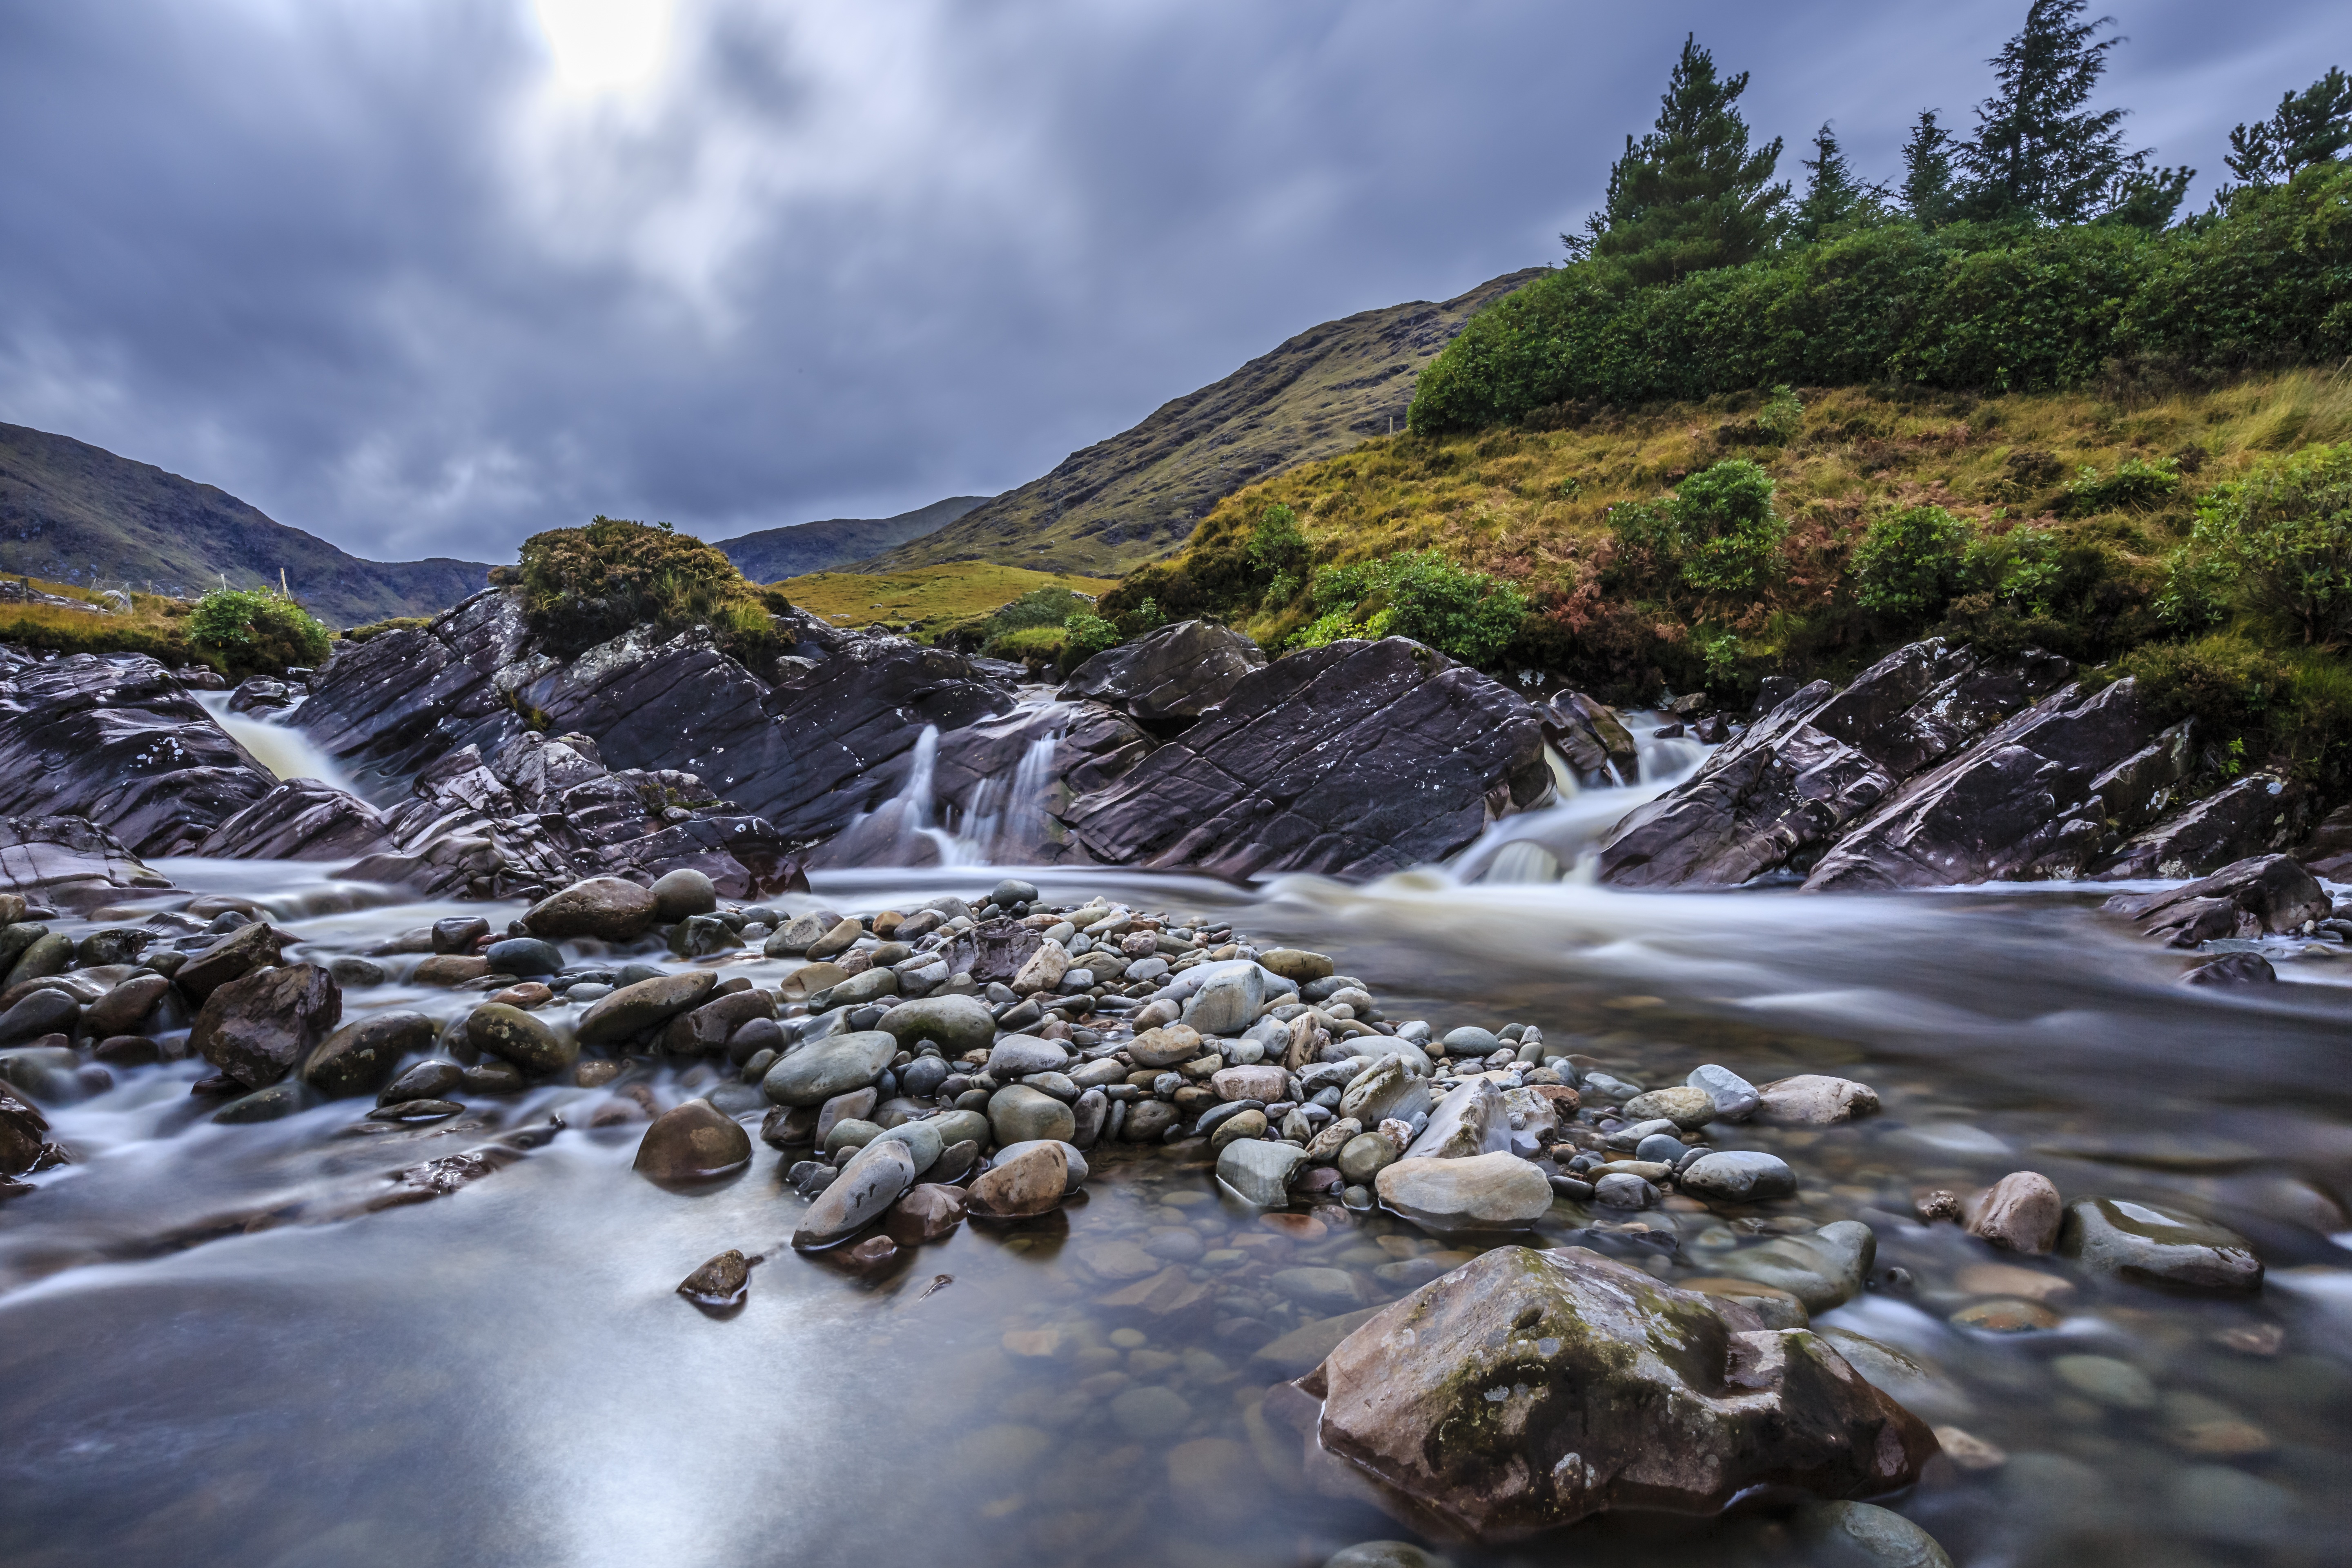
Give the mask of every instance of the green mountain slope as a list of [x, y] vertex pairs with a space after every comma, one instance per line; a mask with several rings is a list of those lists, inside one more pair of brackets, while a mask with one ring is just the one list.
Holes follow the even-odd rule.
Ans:
[[911, 511], [885, 519], [836, 519], [770, 529], [710, 542], [727, 555], [743, 575], [755, 583], [770, 583], [789, 577], [830, 571], [919, 538], [957, 521], [990, 499], [980, 496], [951, 497]]
[[1501, 277], [1444, 303], [1413, 302], [1360, 313], [1309, 329], [1208, 387], [1166, 404], [1132, 429], [1072, 455], [1045, 476], [981, 505], [954, 523], [857, 563], [852, 570], [873, 573], [974, 560], [1061, 573], [1111, 576], [1178, 549], [1216, 502], [1249, 483], [1350, 448], [1365, 438], [1402, 427], [1418, 374], [1482, 306], [1542, 275], [1532, 268]]
[[389, 564], [361, 560], [309, 533], [282, 524], [226, 492], [66, 437], [0, 423], [0, 571], [95, 587], [129, 585], [142, 591], [193, 596], [226, 579], [232, 587], [277, 586], [282, 578], [312, 611], [331, 625], [351, 626], [391, 616], [436, 613], [482, 586], [488, 565], [446, 558]]

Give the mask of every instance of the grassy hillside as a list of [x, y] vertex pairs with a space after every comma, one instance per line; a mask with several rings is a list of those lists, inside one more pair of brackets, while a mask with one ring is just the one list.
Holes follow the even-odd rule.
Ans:
[[[2200, 505], [2252, 474], [2273, 479], [2296, 452], [2352, 439], [2352, 369], [2256, 375], [2219, 389], [2124, 399], [2081, 391], [2000, 395], [1803, 389], [1775, 411], [1757, 394], [1594, 415], [1578, 427], [1385, 438], [1246, 489], [1218, 505], [1181, 558], [1131, 574], [1100, 605], [1125, 630], [1194, 614], [1223, 617], [1276, 650], [1334, 608], [1316, 584], [1332, 568], [1423, 550], [1490, 574], [1523, 601], [1502, 668], [1546, 668], [1622, 700], [1704, 687], [1744, 701], [1765, 675], [1847, 674], [1902, 640], [1936, 631], [2000, 647], [2036, 643], [2093, 665], [2119, 660], [2230, 728], [2271, 724], [2255, 742], [2303, 762], [2352, 740], [2327, 728], [2352, 714], [2286, 715], [2296, 704], [2332, 704], [2352, 687], [2335, 645], [2254, 617], [2184, 626], [2158, 613]], [[1771, 508], [1787, 529], [1769, 570], [1741, 589], [1706, 592], [1660, 576], [1621, 524], [1726, 458], [1752, 461], [1771, 482]], [[1995, 576], [1926, 610], [1865, 606], [1856, 585], [1856, 550], [1873, 525], [1921, 506], [1940, 507], [1978, 540]], [[1282, 571], [1250, 558], [1267, 508], [1293, 510], [1305, 545]], [[1378, 609], [1378, 593], [1341, 609], [1343, 615]]]
[[840, 624], [860, 626], [877, 622], [925, 635], [984, 617], [1014, 600], [1041, 589], [1064, 589], [1093, 598], [1114, 585], [1110, 581], [979, 563], [921, 567], [885, 574], [831, 573], [804, 575], [771, 584], [798, 607], [820, 614]]
[[487, 565], [446, 558], [388, 564], [360, 560], [300, 530], [280, 524], [232, 495], [68, 437], [0, 424], [0, 572], [29, 574], [87, 586], [127, 586], [141, 592], [194, 597], [226, 579], [231, 587], [278, 587], [281, 573], [299, 598], [331, 624], [349, 626], [392, 616], [438, 612], [481, 587]]
[[1166, 404], [1135, 427], [1071, 456], [1045, 477], [990, 500], [950, 526], [877, 556], [858, 570], [882, 573], [958, 561], [984, 561], [1056, 573], [1117, 574], [1179, 548], [1213, 505], [1252, 480], [1351, 448], [1365, 437], [1403, 426], [1417, 375], [1478, 309], [1540, 275], [1538, 268], [1501, 277], [1443, 303], [1415, 302], [1358, 314], [1311, 328], [1208, 387]]
[[831, 571], [919, 538], [957, 521], [990, 499], [979, 496], [951, 497], [918, 510], [884, 519], [837, 519], [771, 529], [712, 542], [747, 578], [758, 584]]

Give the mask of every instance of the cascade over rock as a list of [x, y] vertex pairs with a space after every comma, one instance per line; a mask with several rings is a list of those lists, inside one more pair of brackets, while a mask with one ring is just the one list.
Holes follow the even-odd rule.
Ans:
[[1407, 638], [1345, 639], [1285, 658], [1243, 676], [1215, 708], [1110, 786], [1077, 797], [1064, 815], [1077, 846], [1098, 861], [1154, 866], [1196, 866], [1233, 875], [1300, 869], [1365, 878], [1441, 858], [1464, 847], [1499, 816], [1547, 804], [1553, 791], [1538, 720], [1527, 702], [1497, 682]]

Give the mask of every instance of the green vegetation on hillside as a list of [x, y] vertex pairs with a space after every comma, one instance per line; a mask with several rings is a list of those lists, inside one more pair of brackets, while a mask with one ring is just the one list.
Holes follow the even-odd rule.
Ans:
[[490, 574], [494, 583], [519, 583], [526, 591], [526, 616], [551, 651], [572, 655], [644, 626], [664, 637], [698, 626], [709, 627], [724, 649], [748, 660], [769, 648], [775, 639], [770, 616], [791, 606], [782, 595], [750, 584], [719, 550], [663, 523], [652, 525], [599, 515], [583, 528], [547, 531], [524, 541], [518, 567], [499, 567]]
[[[977, 649], [1002, 633], [1050, 625], [1058, 632], [1062, 620], [1076, 607], [1087, 607], [1111, 583], [1103, 579], [1055, 574], [972, 561], [874, 575], [854, 573], [813, 574], [772, 584], [801, 608], [843, 625], [862, 626], [879, 623], [923, 638]], [[1011, 605], [1052, 595], [1059, 612], [1013, 624], [999, 619]], [[1019, 651], [1006, 651], [997, 657], [1022, 657]]]
[[247, 590], [221, 589], [202, 596], [186, 618], [186, 634], [190, 645], [233, 679], [257, 674], [278, 674], [290, 667], [312, 668], [325, 661], [331, 649], [329, 629], [292, 598], [267, 589]]

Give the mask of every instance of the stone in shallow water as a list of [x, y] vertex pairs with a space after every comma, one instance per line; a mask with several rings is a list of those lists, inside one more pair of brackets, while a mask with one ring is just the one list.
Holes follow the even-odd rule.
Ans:
[[2049, 1253], [2056, 1242], [2063, 1215], [2063, 1199], [2054, 1184], [2036, 1172], [2015, 1172], [2004, 1177], [1966, 1206], [1966, 1228], [1969, 1234], [2009, 1250], [2031, 1255]]
[[721, 1310], [738, 1306], [746, 1299], [751, 1262], [740, 1249], [730, 1249], [711, 1258], [690, 1274], [678, 1285], [676, 1291], [704, 1310]]
[[1993, 1333], [2013, 1333], [2044, 1331], [2059, 1327], [2062, 1318], [2047, 1307], [2030, 1300], [1997, 1299], [1969, 1304], [1950, 1315], [1949, 1321], [1957, 1326]]
[[1409, 1063], [1398, 1056], [1384, 1056], [1348, 1082], [1339, 1108], [1339, 1114], [1370, 1127], [1388, 1118], [1407, 1119], [1432, 1107], [1426, 1078], [1414, 1072]]
[[969, 1189], [970, 1213], [991, 1218], [1022, 1218], [1044, 1214], [1058, 1206], [1067, 1192], [1068, 1163], [1063, 1142], [1040, 1140], [1011, 1160], [997, 1163], [971, 1183]]
[[899, 1048], [896, 1038], [882, 1031], [853, 1031], [828, 1037], [797, 1049], [776, 1062], [762, 1079], [762, 1090], [771, 1101], [788, 1106], [818, 1106], [835, 1097], [873, 1085]]
[[[382, 1085], [405, 1056], [432, 1047], [439, 1027], [433, 1018], [412, 1012], [383, 1012], [342, 1026], [309, 1054], [300, 1069], [302, 1079], [323, 1094], [332, 1097], [370, 1093]], [[457, 1070], [454, 1064], [443, 1063], [449, 1070], [449, 1080], [436, 1084], [424, 1095], [404, 1095], [399, 1098], [432, 1097], [444, 1093], [455, 1083]]]
[[922, 1039], [933, 1040], [950, 1058], [960, 1058], [970, 1050], [989, 1048], [995, 1035], [994, 1020], [987, 1008], [974, 997], [949, 994], [898, 1003], [887, 1010], [877, 1028], [893, 1035], [902, 1047], [911, 1049]]
[[1696, 1197], [1732, 1203], [1747, 1203], [1794, 1196], [1798, 1182], [1792, 1170], [1778, 1157], [1762, 1152], [1742, 1151], [1706, 1153], [1681, 1169], [1676, 1177], [1677, 1189]]
[[751, 1138], [742, 1127], [704, 1100], [689, 1100], [655, 1119], [644, 1133], [633, 1168], [655, 1182], [683, 1183], [714, 1179], [740, 1170], [751, 1160]]
[[1388, 1540], [1355, 1543], [1326, 1559], [1323, 1568], [1454, 1568], [1453, 1560], [1426, 1551], [1408, 1542]]
[[655, 976], [626, 984], [593, 1003], [577, 1023], [577, 1039], [583, 1047], [622, 1042], [704, 1002], [715, 986], [716, 975], [708, 970]]
[[479, 1048], [500, 1058], [525, 1071], [544, 1076], [569, 1068], [576, 1056], [577, 1045], [560, 1037], [547, 1024], [518, 1007], [494, 1003], [477, 1007], [467, 1016], [467, 1038]]
[[266, 1087], [282, 1078], [330, 1036], [341, 1019], [341, 990], [324, 967], [302, 963], [290, 966], [256, 970], [222, 984], [208, 996], [189, 1036], [190, 1049], [250, 1088]]
[[1523, 1228], [1548, 1213], [1553, 1196], [1549, 1184], [1540, 1168], [1510, 1153], [1493, 1152], [1455, 1159], [1404, 1158], [1379, 1170], [1376, 1184], [1381, 1205], [1412, 1222], [1438, 1230]]
[[967, 1207], [967, 1195], [958, 1188], [934, 1183], [912, 1186], [891, 1205], [885, 1221], [885, 1231], [900, 1247], [911, 1247], [934, 1241], [950, 1233], [963, 1219]]
[[2198, 1217], [2137, 1202], [2091, 1197], [2068, 1207], [2060, 1240], [2060, 1249], [2095, 1271], [2142, 1283], [2200, 1291], [2240, 1293], [2260, 1289], [2264, 1268], [2245, 1238], [2222, 1226]]
[[1728, 1121], [1741, 1121], [1752, 1115], [1761, 1102], [1759, 1093], [1752, 1084], [1729, 1069], [1715, 1064], [1707, 1064], [1694, 1069], [1686, 1080], [1688, 1086], [1707, 1091], [1715, 1106], [1717, 1119]]
[[1630, 1100], [1624, 1106], [1624, 1115], [1634, 1121], [1663, 1118], [1673, 1121], [1681, 1131], [1696, 1131], [1715, 1119], [1717, 1113], [1713, 1095], [1704, 1088], [1685, 1085], [1651, 1090]]
[[1833, 1501], [1808, 1509], [1801, 1522], [1801, 1531], [1815, 1554], [1811, 1560], [1822, 1568], [1953, 1568], [1952, 1560], [1930, 1534], [1893, 1510], [1865, 1503]]
[[1801, 1075], [1765, 1085], [1760, 1090], [1759, 1118], [1767, 1121], [1800, 1125], [1832, 1125], [1877, 1112], [1881, 1105], [1875, 1090], [1865, 1085], [1833, 1076]]
[[1918, 1419], [1856, 1374], [1822, 1338], [1767, 1330], [1741, 1305], [1681, 1290], [1580, 1247], [1548, 1252], [1507, 1246], [1491, 1250], [1381, 1311], [1342, 1341], [1301, 1387], [1323, 1399], [1320, 1446], [1380, 1483], [1391, 1511], [1424, 1511], [1479, 1540], [1512, 1540], [1616, 1507], [1714, 1512], [1752, 1485], [1790, 1487], [1832, 1496], [1906, 1486], [1935, 1450], [1934, 1437]]
[[2140, 1411], [2153, 1409], [2158, 1402], [2156, 1387], [2143, 1372], [2127, 1363], [2107, 1356], [2077, 1354], [2055, 1357], [2050, 1364], [2052, 1372], [2071, 1389], [2101, 1405], [2119, 1410]]
[[865, 1145], [811, 1203], [791, 1241], [794, 1248], [804, 1251], [824, 1249], [845, 1241], [888, 1208], [913, 1182], [916, 1173], [913, 1154], [903, 1142], [877, 1142]]
[[1798, 1297], [1811, 1313], [1825, 1312], [1859, 1294], [1875, 1255], [1875, 1236], [1866, 1224], [1841, 1220], [1807, 1234], [1785, 1237], [1728, 1253], [1715, 1265], [1721, 1273], [1780, 1288]]
[[1507, 1149], [1510, 1128], [1501, 1092], [1491, 1079], [1477, 1079], [1449, 1091], [1430, 1114], [1428, 1123], [1405, 1152], [1409, 1159], [1461, 1159]]
[[1287, 1185], [1306, 1158], [1305, 1151], [1290, 1144], [1244, 1136], [1227, 1143], [1217, 1155], [1217, 1178], [1243, 1201], [1260, 1207], [1276, 1207], [1287, 1202]]
[[1076, 1118], [1068, 1104], [1026, 1085], [1014, 1084], [997, 1090], [989, 1100], [987, 1115], [996, 1142], [1001, 1145], [1044, 1140], [1070, 1142], [1076, 1131]]
[[591, 936], [604, 941], [626, 942], [642, 934], [655, 923], [657, 901], [651, 890], [618, 878], [593, 878], [576, 883], [534, 905], [521, 919], [525, 927], [533, 936], [552, 940]]

